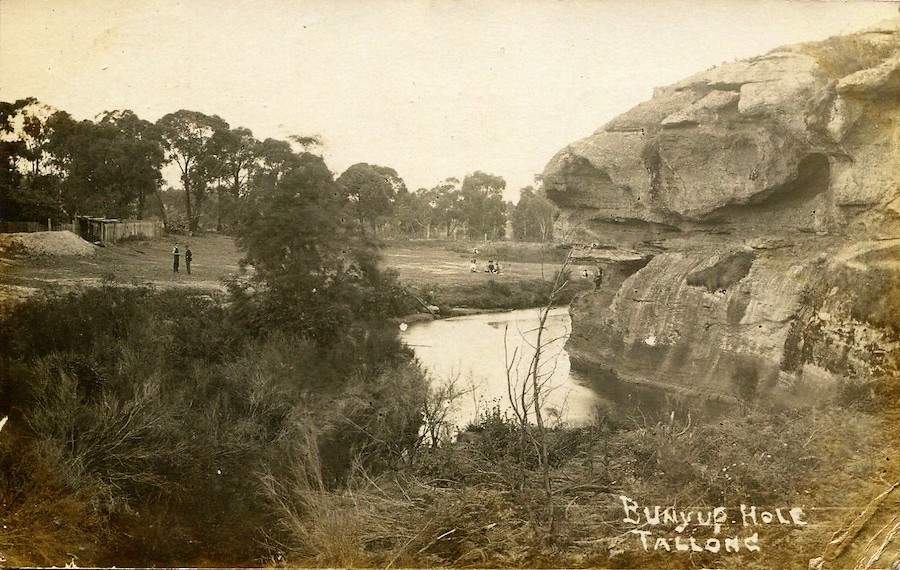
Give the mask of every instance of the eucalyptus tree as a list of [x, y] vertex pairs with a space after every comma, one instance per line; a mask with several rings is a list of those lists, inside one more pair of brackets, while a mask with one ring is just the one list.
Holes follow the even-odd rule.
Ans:
[[46, 150], [49, 154], [53, 172], [57, 178], [58, 196], [62, 210], [70, 216], [80, 213], [84, 214], [124, 218], [133, 216], [143, 218], [146, 197], [157, 191], [162, 180], [161, 168], [164, 162], [164, 154], [154, 125], [137, 117], [133, 111], [103, 112], [95, 122], [88, 120], [76, 121], [66, 113], [58, 112], [51, 116], [47, 123], [50, 135]]
[[406, 185], [394, 169], [388, 167], [359, 163], [350, 167], [338, 178], [337, 182], [347, 199], [348, 208], [351, 214], [357, 221], [364, 237], [367, 233], [367, 227], [371, 227], [374, 233], [377, 227], [396, 212], [396, 199], [399, 191], [406, 191]]
[[328, 344], [348, 329], [352, 321], [374, 311], [379, 305], [379, 295], [372, 285], [381, 281], [372, 251], [345, 217], [346, 199], [321, 157], [306, 153], [284, 154], [286, 147], [271, 141], [263, 141], [267, 151], [263, 169], [257, 172], [252, 192], [243, 203], [235, 232], [238, 244], [246, 254], [243, 262], [253, 266], [256, 293], [249, 295], [237, 284], [233, 289], [237, 308], [250, 328], [284, 329], [323, 344]]
[[128, 197], [129, 201], [136, 200], [135, 211], [137, 219], [143, 219], [145, 215], [147, 197], [158, 191], [162, 182], [162, 169], [165, 159], [160, 131], [154, 124], [139, 117], [131, 110], [105, 112], [99, 116], [98, 123], [101, 128], [112, 127], [116, 134], [113, 139], [115, 148], [111, 155], [115, 157], [115, 176], [111, 182], [121, 196]]
[[433, 206], [437, 223], [444, 226], [446, 237], [451, 237], [455, 232], [457, 228], [464, 224], [463, 198], [459, 188], [459, 180], [451, 177], [446, 179], [429, 191], [434, 195]]
[[58, 177], [60, 206], [67, 215], [86, 214], [98, 216], [121, 217], [132, 198], [127, 192], [123, 195], [119, 193], [121, 186], [116, 167], [121, 149], [116, 147], [117, 129], [109, 124], [100, 125], [88, 120], [76, 121], [66, 113], [56, 113], [47, 121], [52, 127], [52, 133], [47, 148], [55, 171]]
[[536, 241], [545, 242], [553, 238], [553, 221], [559, 211], [549, 200], [540, 194], [531, 185], [520, 190], [519, 201], [513, 209], [511, 219], [515, 239], [522, 241]]
[[488, 237], [495, 239], [502, 235], [506, 221], [506, 204], [501, 193], [507, 184], [502, 177], [478, 171], [464, 178], [461, 189], [463, 218], [466, 222], [468, 235], [475, 238]]
[[55, 109], [31, 97], [15, 101], [11, 104], [5, 104], [2, 110], [3, 116], [0, 120], [3, 130], [4, 139], [16, 138], [22, 143], [18, 156], [21, 162], [20, 166], [27, 175], [33, 178], [38, 177], [47, 171], [50, 158], [47, 149], [53, 129], [53, 122], [51, 118], [59, 112]]
[[251, 194], [258, 194], [262, 192], [270, 192], [284, 175], [301, 164], [301, 155], [294, 152], [289, 141], [267, 138], [256, 146], [255, 159], [250, 174], [249, 186]]
[[220, 131], [214, 134], [216, 140], [213, 145], [219, 151], [217, 173], [217, 231], [223, 231], [223, 218], [231, 219], [241, 197], [246, 195], [251, 173], [256, 165], [260, 143], [253, 135], [250, 130], [242, 127], [238, 127], [225, 131]]
[[229, 131], [228, 123], [216, 115], [211, 116], [196, 111], [180, 110], [163, 116], [157, 123], [161, 134], [167, 159], [177, 165], [181, 173], [181, 179], [185, 194], [185, 207], [190, 231], [196, 231], [199, 227], [200, 211], [210, 185], [214, 182], [218, 174], [218, 156], [222, 151], [223, 138], [220, 133]]
[[410, 192], [404, 189], [398, 191], [396, 199], [396, 213], [394, 218], [398, 226], [399, 231], [408, 236], [414, 236], [420, 234], [426, 239], [431, 239], [431, 231], [436, 222], [437, 216], [436, 206], [437, 190], [420, 188], [414, 192]]
[[0, 161], [2, 165], [0, 175], [0, 212], [4, 219], [28, 220], [65, 217], [59, 193], [59, 173], [55, 170], [49, 148], [54, 127], [53, 117], [60, 112], [30, 96], [13, 102], [0, 102]]

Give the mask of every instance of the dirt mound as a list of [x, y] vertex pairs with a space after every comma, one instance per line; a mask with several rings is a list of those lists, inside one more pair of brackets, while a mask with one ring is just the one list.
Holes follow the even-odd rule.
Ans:
[[94, 254], [96, 247], [70, 231], [48, 231], [44, 232], [17, 233], [0, 234], [0, 252], [8, 254], [35, 256], [43, 255], [58, 256], [67, 256], [71, 255], [84, 256]]

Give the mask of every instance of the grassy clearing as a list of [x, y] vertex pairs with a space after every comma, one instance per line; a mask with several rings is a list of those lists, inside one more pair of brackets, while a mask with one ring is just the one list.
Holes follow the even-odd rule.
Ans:
[[[180, 236], [152, 239], [131, 239], [97, 249], [95, 255], [85, 258], [70, 256], [52, 256], [33, 258], [10, 258], [4, 260], [8, 265], [2, 276], [2, 282], [44, 288], [49, 286], [71, 288], [96, 281], [125, 285], [158, 285], [174, 287], [219, 288], [221, 279], [240, 274], [239, 260], [241, 255], [232, 238], [214, 234], [205, 234], [187, 238]], [[193, 252], [192, 275], [187, 275], [182, 259], [179, 274], [173, 272], [172, 246], [177, 241], [183, 251], [185, 244], [190, 243]]]
[[[410, 240], [389, 243], [383, 254], [384, 264], [397, 272], [401, 281], [413, 295], [430, 304], [440, 307], [443, 312], [452, 307], [458, 307], [487, 310], [494, 309], [504, 310], [537, 307], [543, 304], [553, 284], [556, 272], [565, 260], [567, 250], [551, 247], [542, 247], [538, 244], [507, 242], [443, 242]], [[569, 265], [569, 282], [560, 299], [560, 304], [568, 303], [575, 295], [592, 287], [592, 280], [581, 277], [582, 270], [586, 268], [592, 277], [596, 268], [592, 266]], [[486, 264], [492, 260], [501, 263], [501, 274], [485, 273]], [[471, 272], [470, 265], [473, 258], [477, 259], [477, 272]], [[472, 253], [476, 247], [479, 254]]]
[[477, 240], [444, 240], [440, 239], [426, 240], [405, 239], [403, 240], [389, 240], [385, 242], [388, 249], [408, 249], [421, 250], [426, 252], [439, 251], [446, 251], [469, 258], [475, 257], [485, 262], [491, 259], [502, 260], [509, 262], [554, 264], [559, 265], [564, 261], [568, 252], [567, 247], [551, 243], [544, 244], [531, 242], [502, 241], [488, 242]]
[[[1, 260], [5, 268], [0, 273], [0, 296], [20, 301], [24, 291], [49, 289], [76, 290], [105, 284], [132, 287], [149, 287], [166, 290], [202, 290], [213, 295], [224, 292], [223, 281], [243, 275], [239, 262], [241, 255], [231, 237], [215, 234], [203, 234], [194, 237], [176, 236], [150, 240], [128, 240], [102, 248], [89, 258], [72, 257], [8, 258]], [[565, 250], [528, 243], [502, 242], [493, 243], [449, 241], [445, 242], [404, 240], [388, 243], [382, 253], [382, 265], [397, 272], [402, 283], [416, 296], [440, 307], [468, 307], [482, 309], [509, 309], [540, 306], [558, 266], [565, 258]], [[190, 242], [194, 256], [191, 275], [186, 275], [183, 259], [179, 274], [173, 273], [171, 249], [176, 240], [183, 246]], [[571, 266], [572, 280], [569, 295], [589, 288], [589, 280], [579, 279], [582, 266]], [[492, 259], [502, 263], [502, 274], [484, 273], [487, 262]], [[470, 272], [471, 250], [478, 246], [478, 273]]]

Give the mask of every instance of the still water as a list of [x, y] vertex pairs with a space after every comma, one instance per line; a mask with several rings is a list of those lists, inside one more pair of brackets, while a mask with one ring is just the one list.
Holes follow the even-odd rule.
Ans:
[[[454, 398], [450, 419], [459, 428], [496, 408], [511, 415], [510, 386], [519, 394], [534, 354], [539, 316], [539, 309], [525, 309], [509, 312], [464, 316], [413, 324], [401, 334], [402, 340], [413, 349], [420, 362], [429, 370], [437, 387], [453, 382], [455, 391], [462, 394]], [[575, 425], [592, 421], [599, 398], [570, 368], [569, 356], [563, 347], [570, 331], [571, 321], [566, 307], [550, 310], [542, 338], [541, 364], [538, 377], [545, 383], [545, 417]]]

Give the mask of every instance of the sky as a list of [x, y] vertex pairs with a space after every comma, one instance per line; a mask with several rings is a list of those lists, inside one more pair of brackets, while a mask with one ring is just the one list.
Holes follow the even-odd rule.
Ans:
[[519, 189], [530, 184], [556, 152], [652, 95], [653, 90], [720, 63], [755, 56], [782, 45], [846, 34], [898, 15], [898, 3], [883, 1], [689, 0], [525, 0], [453, 1], [337, 0], [0, 0], [0, 100], [11, 101], [30, 96], [83, 120], [107, 110], [130, 109], [151, 122], [172, 111], [188, 109], [221, 116], [233, 127], [249, 127], [258, 139], [317, 134], [324, 140], [324, 158], [336, 175], [357, 162], [394, 167], [410, 188], [432, 187], [447, 177], [461, 178], [477, 169], [505, 177], [507, 198], [516, 201]]

